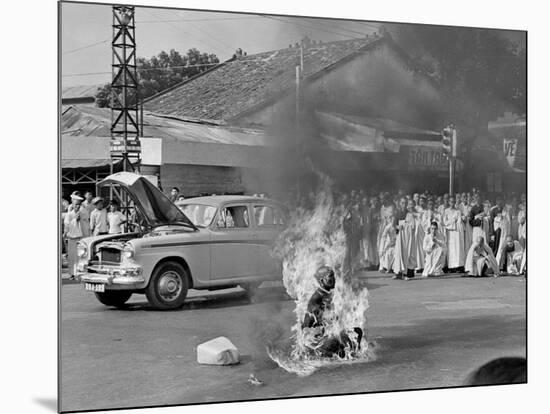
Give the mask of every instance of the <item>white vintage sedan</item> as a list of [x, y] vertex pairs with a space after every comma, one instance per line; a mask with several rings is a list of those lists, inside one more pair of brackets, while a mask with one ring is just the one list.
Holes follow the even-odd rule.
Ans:
[[271, 256], [271, 249], [275, 239], [285, 225], [286, 209], [276, 201], [252, 196], [213, 196], [188, 199], [176, 206], [158, 189], [144, 177], [134, 173], [120, 172], [107, 177], [99, 186], [113, 184], [120, 186], [135, 203], [140, 230], [132, 233], [99, 236], [82, 239], [78, 246], [78, 276], [85, 289], [94, 292], [100, 302], [109, 306], [122, 307], [134, 293], [145, 294], [149, 303], [158, 309], [173, 309], [183, 306], [189, 288], [213, 290], [239, 286], [251, 292], [264, 281], [282, 279], [280, 263]]

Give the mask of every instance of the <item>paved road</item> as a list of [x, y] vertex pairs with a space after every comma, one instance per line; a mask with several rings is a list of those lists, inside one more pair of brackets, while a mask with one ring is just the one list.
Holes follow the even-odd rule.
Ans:
[[[282, 288], [261, 288], [259, 303], [251, 304], [240, 289], [205, 293], [193, 291], [188, 304], [181, 310], [170, 312], [151, 311], [141, 295], [131, 299], [132, 307], [126, 311], [104, 307], [78, 284], [62, 285], [62, 410], [73, 410], [237, 400], [460, 385], [472, 369], [497, 356], [525, 356], [525, 279], [512, 277], [479, 279], [453, 278], [401, 281], [379, 276], [363, 279], [370, 291], [370, 313], [368, 337], [377, 343], [377, 359], [371, 362], [323, 369], [303, 379], [280, 369], [266, 356], [262, 343], [262, 329], [268, 326], [290, 326], [293, 319], [293, 302], [285, 299]], [[202, 366], [196, 363], [195, 347], [202, 342], [221, 335], [229, 337], [244, 355], [241, 365], [227, 367]], [[246, 381], [251, 372], [263, 381], [264, 386], [253, 386]]]

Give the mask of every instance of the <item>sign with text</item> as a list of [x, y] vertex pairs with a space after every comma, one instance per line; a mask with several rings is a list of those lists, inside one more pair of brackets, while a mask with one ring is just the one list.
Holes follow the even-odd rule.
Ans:
[[122, 154], [126, 152], [130, 154], [137, 154], [141, 153], [141, 144], [139, 139], [132, 139], [126, 141], [126, 147], [123, 139], [111, 139], [110, 144], [110, 150], [111, 154]]
[[414, 146], [416, 147], [408, 147], [408, 165], [409, 169], [422, 170], [435, 170], [442, 171], [448, 169], [448, 161], [439, 147], [432, 147]]

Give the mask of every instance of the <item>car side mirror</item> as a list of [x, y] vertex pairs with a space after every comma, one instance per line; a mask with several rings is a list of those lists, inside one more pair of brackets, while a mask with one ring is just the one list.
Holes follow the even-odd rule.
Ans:
[[223, 217], [219, 217], [217, 220], [217, 227], [221, 228], [225, 228], [226, 227], [225, 224], [225, 219], [224, 221]]

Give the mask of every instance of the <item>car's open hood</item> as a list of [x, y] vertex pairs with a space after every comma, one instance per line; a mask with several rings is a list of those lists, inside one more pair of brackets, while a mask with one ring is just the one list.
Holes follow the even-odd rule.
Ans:
[[179, 223], [183, 223], [196, 230], [194, 225], [182, 211], [164, 194], [145, 177], [131, 172], [119, 172], [109, 176], [100, 182], [99, 186], [114, 184], [121, 186], [129, 193], [143, 217], [151, 226], [166, 225]]

